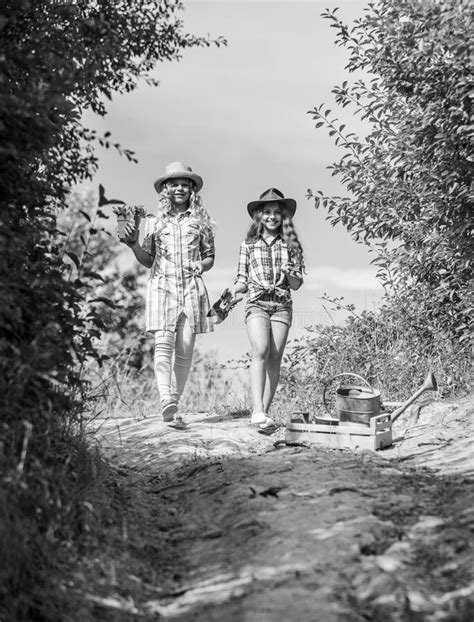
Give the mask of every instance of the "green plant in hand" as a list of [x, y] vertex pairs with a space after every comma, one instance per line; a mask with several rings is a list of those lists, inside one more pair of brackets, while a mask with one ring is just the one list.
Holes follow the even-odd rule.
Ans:
[[117, 218], [124, 219], [132, 220], [135, 218], [143, 218], [146, 216], [146, 212], [143, 206], [119, 205], [114, 205], [112, 209]]

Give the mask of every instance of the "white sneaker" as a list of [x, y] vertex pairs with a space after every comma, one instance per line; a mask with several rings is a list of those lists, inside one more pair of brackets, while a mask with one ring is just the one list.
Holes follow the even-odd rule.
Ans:
[[258, 413], [253, 413], [251, 416], [250, 423], [253, 424], [264, 424], [267, 420], [268, 419], [267, 415], [263, 412], [256, 412]]

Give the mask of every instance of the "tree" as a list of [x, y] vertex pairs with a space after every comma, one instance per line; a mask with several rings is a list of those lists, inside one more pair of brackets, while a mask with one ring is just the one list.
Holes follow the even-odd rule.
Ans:
[[[87, 297], [100, 276], [84, 268], [75, 253], [64, 254], [56, 222], [74, 183], [91, 177], [97, 164], [94, 148], [99, 144], [114, 147], [132, 162], [136, 155], [114, 142], [108, 132], [101, 138], [81, 124], [82, 113], [88, 109], [102, 116], [113, 94], [132, 91], [141, 79], [157, 84], [151, 73], [157, 62], [178, 60], [185, 48], [226, 43], [221, 38], [213, 41], [185, 33], [179, 16], [183, 6], [179, 0], [69, 0], [5, 0], [0, 6], [0, 28], [2, 37], [0, 115], [0, 301], [0, 436], [2, 480], [0, 499], [3, 512], [0, 550], [6, 551], [13, 541], [18, 554], [9, 556], [0, 573], [0, 617], [7, 619], [52, 619], [28, 608], [35, 597], [30, 593], [32, 576], [41, 571], [41, 538], [54, 539], [62, 514], [72, 505], [63, 501], [73, 487], [69, 474], [74, 462], [72, 447], [67, 458], [59, 448], [66, 426], [80, 410], [84, 382], [81, 370], [87, 358], [101, 359], [93, 338], [100, 332], [100, 315], [84, 313]], [[95, 235], [93, 223], [87, 223], [87, 235]], [[71, 274], [71, 259], [81, 269]]]
[[[0, 16], [4, 54], [0, 59], [2, 156], [0, 166], [0, 191], [2, 198], [0, 260], [0, 293], [3, 301], [0, 319], [1, 366], [0, 409], [5, 421], [17, 421], [23, 417], [39, 419], [38, 405], [45, 401], [54, 410], [59, 396], [71, 395], [70, 388], [80, 386], [80, 361], [96, 354], [80, 312], [82, 302], [90, 287], [87, 274], [71, 279], [56, 234], [56, 216], [64, 206], [69, 190], [76, 182], [92, 176], [97, 163], [93, 146], [99, 140], [106, 148], [112, 144], [109, 132], [101, 139], [81, 125], [81, 113], [88, 108], [103, 116], [106, 111], [105, 103], [113, 94], [134, 90], [140, 77], [156, 85], [150, 73], [158, 61], [179, 60], [182, 50], [194, 46], [209, 46], [211, 41], [185, 33], [178, 17], [183, 3], [169, 0], [127, 2], [78, 0], [67, 2], [17, 0], [3, 3]], [[115, 143], [116, 148], [130, 160], [135, 160], [132, 152]], [[18, 416], [18, 399], [23, 406]], [[218, 38], [217, 45], [225, 42]]]
[[350, 106], [368, 123], [369, 133], [364, 140], [348, 132], [323, 104], [310, 111], [318, 127], [325, 126], [345, 153], [339, 161], [330, 167], [350, 193], [346, 197], [326, 196], [320, 190], [314, 194], [316, 205], [327, 209], [329, 221], [334, 225], [341, 223], [356, 240], [368, 244], [376, 254], [375, 260], [389, 300], [404, 309], [407, 319], [428, 335], [437, 333], [461, 343], [468, 338], [472, 306], [470, 298], [472, 226], [469, 193], [472, 159], [470, 147], [473, 135], [470, 119], [470, 92], [471, 88], [470, 41], [471, 7], [467, 0], [382, 0], [369, 4], [362, 17], [350, 29], [339, 20], [336, 9], [322, 14], [337, 32], [336, 42], [349, 50], [348, 72], [362, 72], [366, 77], [334, 88], [336, 103], [343, 107]]
[[[140, 77], [156, 85], [150, 72], [158, 61], [178, 60], [184, 48], [211, 44], [209, 40], [184, 33], [178, 16], [183, 4], [168, 0], [127, 2], [77, 0], [68, 2], [18, 0], [3, 3], [0, 16], [4, 54], [0, 58], [2, 155], [0, 167], [0, 192], [2, 196], [0, 262], [0, 291], [3, 302], [0, 318], [1, 367], [0, 406], [4, 421], [19, 421], [23, 417], [39, 419], [38, 404], [49, 404], [47, 410], [54, 410], [59, 396], [71, 395], [70, 388], [80, 386], [80, 363], [87, 357], [97, 355], [80, 312], [82, 301], [90, 288], [89, 274], [71, 280], [56, 238], [56, 215], [64, 206], [69, 189], [77, 182], [92, 175], [96, 165], [94, 150], [96, 135], [81, 125], [81, 113], [88, 108], [102, 116], [106, 113], [105, 102], [112, 94], [134, 90]], [[132, 152], [114, 144], [129, 160], [135, 159]], [[108, 132], [100, 140], [106, 148], [110, 146], [110, 136]], [[22, 415], [18, 416], [18, 399], [22, 405]]]

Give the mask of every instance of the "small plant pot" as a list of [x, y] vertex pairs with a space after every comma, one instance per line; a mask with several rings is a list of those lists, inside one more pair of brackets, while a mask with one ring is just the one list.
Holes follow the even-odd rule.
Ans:
[[136, 223], [136, 219], [126, 219], [118, 218], [117, 221], [118, 226], [117, 228], [117, 232], [119, 240], [123, 242], [127, 241], [131, 241], [131, 238], [125, 232], [125, 227], [130, 223], [135, 229], [135, 233], [137, 230]]

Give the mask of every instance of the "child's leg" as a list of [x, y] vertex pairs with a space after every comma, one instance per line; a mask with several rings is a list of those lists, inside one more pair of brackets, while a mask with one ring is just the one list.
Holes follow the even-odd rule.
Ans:
[[289, 325], [278, 321], [272, 321], [270, 327], [269, 352], [267, 362], [267, 381], [265, 385], [265, 389], [263, 399], [263, 411], [267, 414], [275, 393], [278, 384], [280, 373], [281, 362], [286, 344], [289, 330]]
[[154, 369], [161, 403], [171, 398], [171, 380], [172, 358], [174, 349], [175, 337], [174, 332], [168, 331], [156, 331], [155, 336]]
[[270, 331], [269, 320], [267, 317], [257, 316], [254, 317], [250, 316], [247, 320], [247, 332], [251, 348], [251, 353], [252, 357], [250, 367], [250, 379], [254, 413], [263, 412], [264, 405], [263, 400], [266, 378], [266, 367], [269, 350], [269, 339]]
[[178, 320], [176, 329], [175, 350], [175, 359], [171, 387], [171, 396], [177, 403], [181, 396], [188, 377], [191, 365], [195, 341], [195, 337], [188, 319], [185, 314], [181, 314]]

